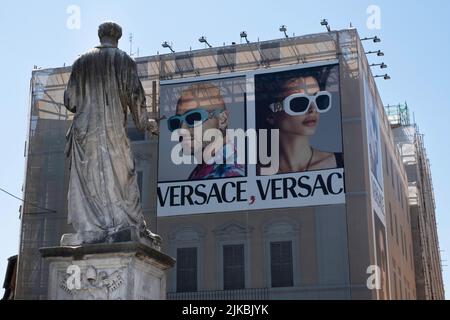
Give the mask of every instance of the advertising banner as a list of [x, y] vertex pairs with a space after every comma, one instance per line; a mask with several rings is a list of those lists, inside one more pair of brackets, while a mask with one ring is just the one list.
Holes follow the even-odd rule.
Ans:
[[378, 274], [378, 282], [379, 286], [377, 293], [379, 300], [386, 300], [390, 299], [390, 288], [388, 251], [386, 228], [385, 205], [382, 155], [381, 142], [381, 132], [377, 102], [376, 97], [375, 86], [370, 84], [368, 76], [364, 71], [363, 74], [364, 91], [365, 103], [368, 153], [370, 184], [370, 193], [372, 208], [373, 239], [375, 252], [376, 254], [375, 258]]
[[203, 77], [162, 82], [160, 92], [160, 127], [158, 173], [158, 216], [165, 216], [297, 207], [338, 204], [345, 204], [344, 169], [339, 78], [339, 64], [333, 63], [260, 70], [228, 76]]
[[375, 98], [375, 93], [372, 91], [366, 78], [365, 77], [364, 86], [364, 91], [366, 111], [366, 121], [369, 156], [370, 179], [371, 187], [371, 193], [372, 205], [375, 211], [383, 222], [385, 222], [385, 212], [384, 189], [381, 142], [381, 137], [379, 115]]

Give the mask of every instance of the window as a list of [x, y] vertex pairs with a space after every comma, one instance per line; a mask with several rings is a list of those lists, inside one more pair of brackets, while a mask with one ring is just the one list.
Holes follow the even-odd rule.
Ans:
[[193, 292], [197, 291], [197, 248], [178, 248], [177, 251], [177, 261], [176, 265], [177, 279], [177, 292]]
[[395, 233], [397, 245], [399, 245], [399, 241], [398, 230], [397, 217], [395, 213], [394, 217], [395, 225]]
[[407, 261], [408, 259], [407, 244], [406, 234], [404, 231], [403, 235], [404, 239], [404, 254]]
[[408, 283], [405, 276], [404, 277], [404, 298], [407, 299], [408, 299]]
[[391, 174], [391, 180], [393, 189], [395, 190], [394, 175], [395, 175], [394, 170], [392, 158], [390, 158]]
[[405, 245], [404, 240], [405, 240], [404, 237], [403, 228], [404, 227], [400, 226], [400, 234], [402, 245], [402, 254], [405, 255], [404, 248], [405, 248], [404, 243]]
[[384, 144], [385, 157], [385, 161], [386, 165], [385, 166], [387, 173], [387, 175], [390, 175], [389, 171], [389, 167], [388, 156], [387, 146], [388, 145]]
[[397, 289], [397, 276], [395, 271], [393, 272], [394, 282], [393, 280], [394, 284], [394, 297], [392, 298], [397, 299], [398, 299], [397, 292], [398, 292]]
[[410, 217], [410, 213], [408, 205], [408, 201], [405, 197], [405, 205], [406, 211], [407, 221], [409, 225], [411, 224]]
[[390, 226], [392, 238], [394, 235], [394, 227], [392, 215], [392, 209], [390, 201], [389, 204], [389, 210], [390, 222]]
[[[267, 221], [264, 227], [264, 246], [265, 282], [264, 287], [296, 287], [300, 285], [299, 249], [300, 239], [299, 241], [300, 231], [299, 226], [296, 222], [284, 217], [280, 217], [276, 219]], [[319, 272], [318, 279], [327, 279], [338, 282], [342, 273], [346, 272], [347, 269], [339, 264], [334, 265], [331, 267], [326, 262], [331, 258], [330, 254], [337, 254], [332, 258], [336, 259], [339, 254], [336, 252], [332, 253], [328, 252], [326, 242], [318, 241], [317, 248], [318, 260], [320, 261], [318, 265]], [[326, 230], [319, 230], [320, 233], [326, 234]], [[318, 223], [322, 228], [325, 224]], [[324, 217], [329, 215], [323, 214]]]
[[272, 242], [270, 245], [271, 267], [271, 281], [272, 287], [293, 287], [293, 276], [292, 253], [292, 241], [285, 241], [283, 242]]
[[245, 276], [244, 253], [244, 245], [224, 245], [223, 248], [223, 266], [224, 286], [224, 290], [232, 290], [241, 289], [245, 288]]
[[401, 205], [403, 212], [404, 210], [404, 203], [403, 198], [404, 200], [404, 195], [403, 191], [404, 192], [403, 188], [401, 189], [400, 198]]

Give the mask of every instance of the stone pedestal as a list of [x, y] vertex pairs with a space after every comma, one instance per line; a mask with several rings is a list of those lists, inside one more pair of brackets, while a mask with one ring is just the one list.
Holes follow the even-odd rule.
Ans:
[[40, 249], [41, 254], [45, 260], [49, 262], [49, 280], [48, 300], [164, 300], [166, 296], [166, 280], [165, 271], [173, 266], [175, 262], [172, 258], [152, 248], [141, 243], [130, 242], [123, 243], [83, 245], [79, 247], [57, 247]]

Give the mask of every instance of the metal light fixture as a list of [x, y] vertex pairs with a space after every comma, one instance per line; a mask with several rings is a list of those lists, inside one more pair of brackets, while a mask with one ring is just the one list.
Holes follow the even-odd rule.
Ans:
[[378, 54], [376, 55], [380, 57], [384, 56], [384, 53], [380, 50], [376, 51], [371, 51], [365, 52], [366, 55], [371, 54]]
[[212, 47], [208, 42], [206, 38], [207, 37], [202, 36], [197, 40], [201, 43], [205, 43], [209, 48], [213, 48]]
[[286, 25], [282, 25], [281, 27], [280, 25], [279, 31], [284, 33], [285, 37], [287, 38], [289, 37], [287, 33], [287, 29]]
[[383, 62], [384, 63], [376, 64], [371, 64], [370, 67], [380, 66], [381, 69], [386, 69], [388, 66]]
[[170, 44], [166, 41], [162, 43], [162, 47], [165, 48], [169, 48], [172, 53], [176, 53], [175, 52]]
[[331, 32], [331, 28], [329, 24], [327, 19], [322, 19], [321, 21], [321, 25], [326, 27], [328, 32]]
[[244, 38], [247, 44], [251, 42], [248, 40], [246, 31], [242, 31], [240, 34], [241, 39]]
[[376, 37], [367, 37], [360, 40], [363, 41], [373, 40], [374, 43], [378, 43], [382, 41], [381, 40], [379, 37], [375, 36]]
[[384, 80], [389, 80], [392, 78], [387, 74], [383, 75], [377, 75], [373, 77], [376, 78], [384, 78]]

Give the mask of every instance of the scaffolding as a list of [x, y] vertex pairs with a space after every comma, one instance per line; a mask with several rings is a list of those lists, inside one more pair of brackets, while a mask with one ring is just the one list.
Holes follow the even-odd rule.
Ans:
[[385, 110], [391, 127], [395, 128], [401, 126], [410, 126], [411, 124], [410, 114], [408, 106], [406, 102], [404, 104], [390, 105], [385, 106]]
[[409, 108], [406, 102], [402, 104], [385, 106], [389, 122], [394, 134], [394, 139], [400, 154], [408, 176], [409, 196], [409, 203], [412, 226], [413, 243], [415, 256], [414, 261], [415, 265], [417, 298], [427, 300], [444, 300], [444, 291], [442, 275], [442, 267], [437, 230], [435, 210], [436, 209], [430, 161], [428, 157], [424, 142], [424, 135], [420, 133], [418, 125], [411, 121]]

